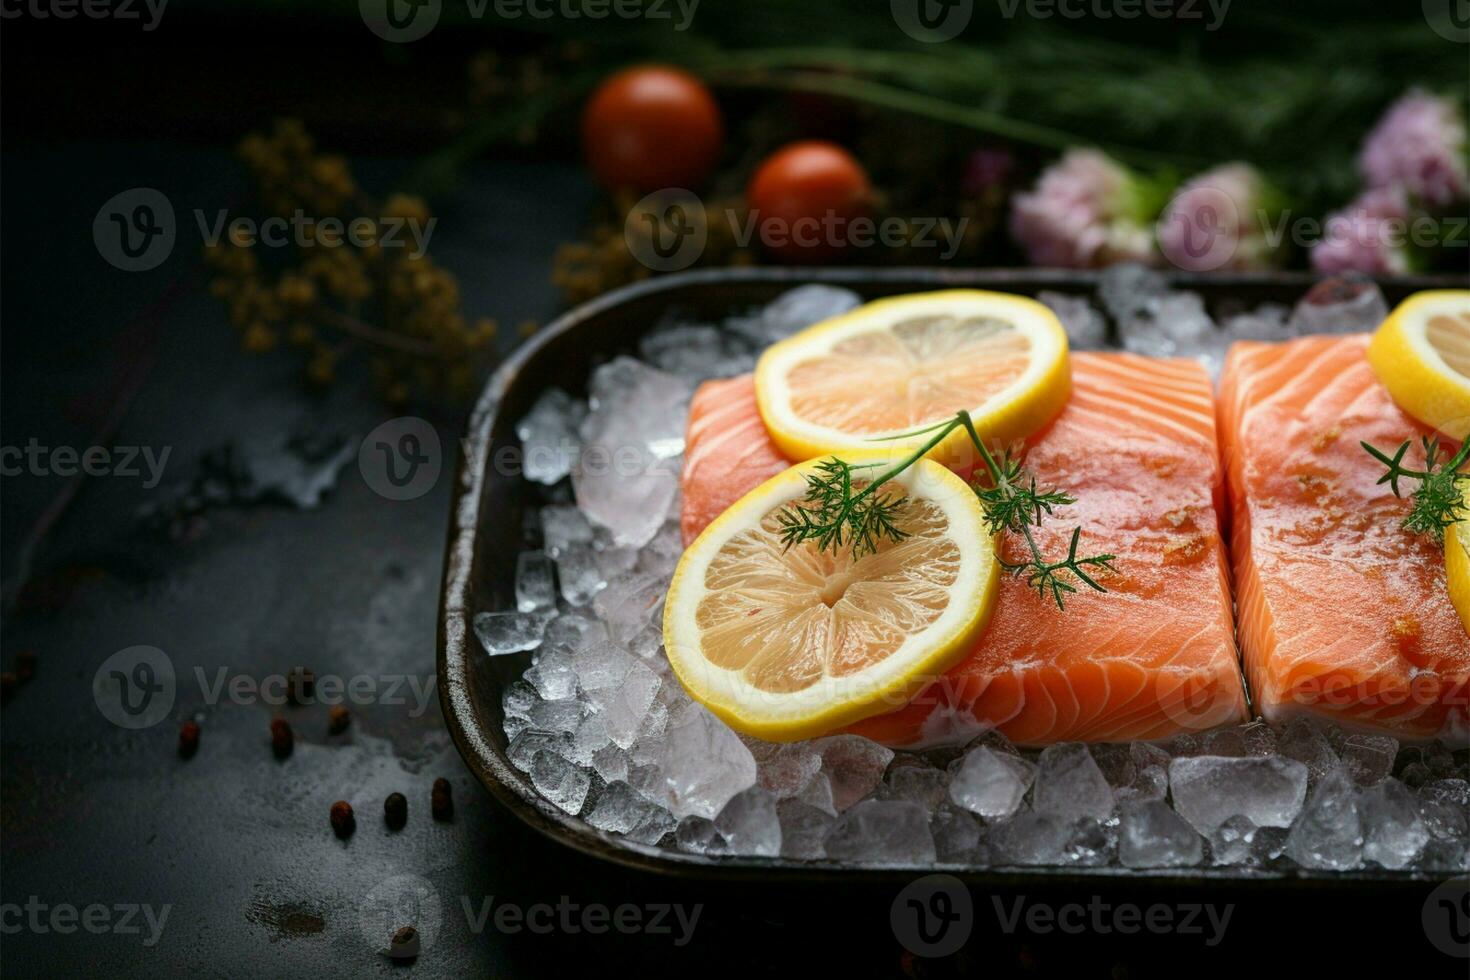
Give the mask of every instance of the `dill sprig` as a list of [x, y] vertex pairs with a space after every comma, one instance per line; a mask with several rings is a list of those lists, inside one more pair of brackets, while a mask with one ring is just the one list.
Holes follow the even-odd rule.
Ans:
[[899, 542], [909, 535], [898, 526], [898, 514], [909, 498], [881, 488], [930, 452], [958, 428], [963, 428], [981, 457], [985, 472], [971, 484], [982, 505], [988, 530], [993, 533], [1008, 532], [1022, 536], [1031, 555], [1027, 561], [1000, 561], [1003, 571], [1024, 578], [1044, 598], [1049, 597], [1063, 610], [1066, 596], [1078, 591], [1078, 582], [1098, 592], [1107, 591], [1088, 571], [1112, 570], [1113, 554], [1079, 555], [1081, 527], [1073, 528], [1067, 556], [1053, 562], [1044, 556], [1031, 531], [1057, 508], [1075, 503], [1075, 498], [1062, 490], [1040, 488], [1014, 451], [991, 452], [979, 437], [968, 412], [962, 411], [944, 422], [888, 438], [897, 439], [931, 435], [911, 455], [885, 469], [861, 486], [861, 471], [875, 469], [881, 464], [851, 464], [837, 458], [820, 462], [808, 476], [805, 503], [789, 505], [778, 514], [780, 534], [786, 548], [802, 542], [815, 541], [819, 550], [838, 550], [846, 543], [855, 559], [874, 552], [884, 538]]
[[1416, 470], [1404, 465], [1403, 461], [1413, 441], [1406, 440], [1391, 457], [1367, 442], [1361, 442], [1362, 448], [1386, 467], [1384, 475], [1376, 482], [1380, 485], [1388, 484], [1396, 497], [1404, 497], [1399, 481], [1418, 481], [1419, 487], [1411, 492], [1412, 507], [1400, 524], [1409, 533], [1427, 535], [1437, 543], [1442, 543], [1445, 529], [1461, 519], [1465, 511], [1458, 482], [1470, 477], [1459, 469], [1470, 456], [1470, 440], [1462, 445], [1458, 452], [1445, 463], [1440, 464], [1440, 450], [1437, 437], [1422, 437], [1425, 459], [1425, 470]]

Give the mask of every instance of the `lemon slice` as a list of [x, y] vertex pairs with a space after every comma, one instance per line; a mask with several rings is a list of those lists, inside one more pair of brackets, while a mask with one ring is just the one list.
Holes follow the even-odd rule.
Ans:
[[1401, 303], [1374, 333], [1367, 352], [1372, 367], [1397, 404], [1421, 422], [1459, 441], [1470, 435], [1470, 290], [1440, 290], [1418, 292]]
[[[1054, 314], [1046, 306], [1021, 296], [974, 290], [952, 290], [882, 299], [807, 329], [769, 348], [755, 370], [758, 404], [769, 434], [787, 457], [798, 460], [865, 447], [952, 417], [959, 410], [969, 410], [981, 439], [1006, 443], [1037, 431], [1060, 411], [1071, 393], [1067, 335]], [[910, 436], [892, 444], [913, 446], [926, 437]], [[958, 429], [951, 438], [957, 443], [968, 438]]]
[[[1462, 519], [1447, 530], [1444, 541], [1447, 581], [1450, 598], [1466, 629], [1470, 632], [1470, 519]], [[1462, 500], [1464, 491], [1462, 483]]]
[[[854, 560], [848, 547], [822, 552], [810, 540], [785, 548], [779, 532], [778, 512], [806, 496], [806, 477], [821, 460], [795, 465], [744, 496], [709, 526], [686, 550], [675, 572], [665, 606], [664, 637], [671, 666], [689, 694], [737, 730], [768, 740], [788, 741], [817, 736], [871, 715], [900, 708], [924, 685], [966, 655], [990, 618], [999, 575], [994, 539], [986, 529], [980, 502], [967, 484], [937, 462], [922, 459], [880, 489], [907, 495], [895, 523], [909, 536], [900, 541], [882, 538], [876, 551]], [[876, 475], [901, 453], [844, 454], [845, 460]]]

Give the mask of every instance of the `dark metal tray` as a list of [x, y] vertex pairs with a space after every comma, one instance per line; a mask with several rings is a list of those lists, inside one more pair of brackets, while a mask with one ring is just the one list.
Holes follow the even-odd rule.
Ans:
[[[519, 446], [513, 426], [549, 384], [582, 393], [594, 365], [628, 350], [671, 309], [706, 323], [763, 303], [798, 284], [823, 283], [850, 288], [866, 298], [951, 287], [987, 288], [1030, 295], [1046, 290], [1090, 295], [1099, 283], [1098, 274], [1040, 270], [857, 269], [853, 270], [741, 269], [701, 271], [672, 275], [617, 290], [574, 309], [524, 343], [493, 374], [472, 413], [456, 477], [441, 597], [437, 666], [441, 705], [451, 734], [470, 769], [498, 799], [525, 822], [558, 843], [621, 865], [666, 875], [738, 883], [788, 884], [904, 882], [931, 868], [856, 869], [825, 861], [703, 856], [636, 844], [597, 830], [546, 802], [507, 758], [500, 693], [526, 669], [530, 654], [492, 658], [483, 654], [470, 626], [474, 613], [511, 606], [515, 557], [520, 547], [523, 509], [539, 492], [520, 477], [495, 477], [493, 463], [498, 451]], [[944, 868], [969, 883], [990, 888], [1114, 886], [1149, 889], [1213, 886], [1213, 890], [1345, 887], [1377, 893], [1397, 885], [1419, 891], [1442, 876], [1416, 871], [1367, 870], [1352, 872], [1203, 868], [1139, 871], [1114, 868]], [[1264, 275], [1172, 276], [1172, 284], [1201, 292], [1209, 306], [1295, 302], [1317, 279], [1308, 273]], [[1391, 305], [1418, 289], [1464, 285], [1455, 279], [1403, 278], [1380, 283]]]

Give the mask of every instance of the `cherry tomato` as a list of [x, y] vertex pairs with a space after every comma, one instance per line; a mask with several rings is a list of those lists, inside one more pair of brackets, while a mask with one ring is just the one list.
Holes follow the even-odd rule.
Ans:
[[789, 262], [817, 262], [832, 259], [852, 244], [854, 219], [868, 217], [872, 204], [872, 189], [866, 172], [845, 149], [825, 141], [798, 141], [777, 150], [760, 165], [746, 188], [746, 204], [756, 225], [757, 238], [768, 253]]
[[642, 193], [673, 187], [694, 188], [702, 184], [712, 169], [722, 148], [723, 130], [721, 114], [708, 88], [692, 75], [670, 66], [648, 65], [626, 69], [606, 79], [591, 96], [582, 116], [582, 140], [585, 154], [599, 181], [609, 188], [632, 188]]

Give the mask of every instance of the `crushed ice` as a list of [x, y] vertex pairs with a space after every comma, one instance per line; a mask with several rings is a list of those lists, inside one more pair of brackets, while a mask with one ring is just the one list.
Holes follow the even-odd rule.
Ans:
[[[960, 748], [922, 754], [896, 752], [853, 734], [777, 746], [738, 734], [688, 697], [668, 669], [659, 631], [663, 597], [680, 554], [678, 481], [688, 398], [700, 381], [750, 370], [760, 349], [810, 324], [858, 305], [855, 293], [827, 286], [805, 286], [720, 326], [669, 319], [641, 341], [638, 358], [618, 357], [595, 370], [587, 403], [555, 388], [538, 399], [518, 426], [528, 479], [543, 486], [543, 505], [530, 516], [507, 607], [478, 614], [475, 629], [490, 655], [530, 655], [524, 678], [505, 687], [503, 705], [509, 759], [548, 801], [609, 835], [695, 854], [820, 859], [866, 865], [1206, 867], [1417, 868], [1444, 871], [1470, 868], [1470, 757], [1438, 743], [1400, 746], [1392, 737], [1339, 732], [1299, 718], [1278, 729], [1258, 722], [1153, 744], [1051, 746], [1042, 751], [1018, 749], [993, 731]], [[1120, 266], [1103, 274], [1096, 305], [1084, 296], [1044, 293], [1079, 350], [1120, 346], [1146, 354], [1196, 356], [1217, 372], [1226, 346], [1237, 339], [1279, 340], [1305, 332], [1346, 332], [1375, 326], [1387, 308], [1376, 286], [1355, 279], [1321, 285], [1292, 309], [1274, 305], [1210, 314], [1194, 293], [1171, 289], [1157, 272]]]

